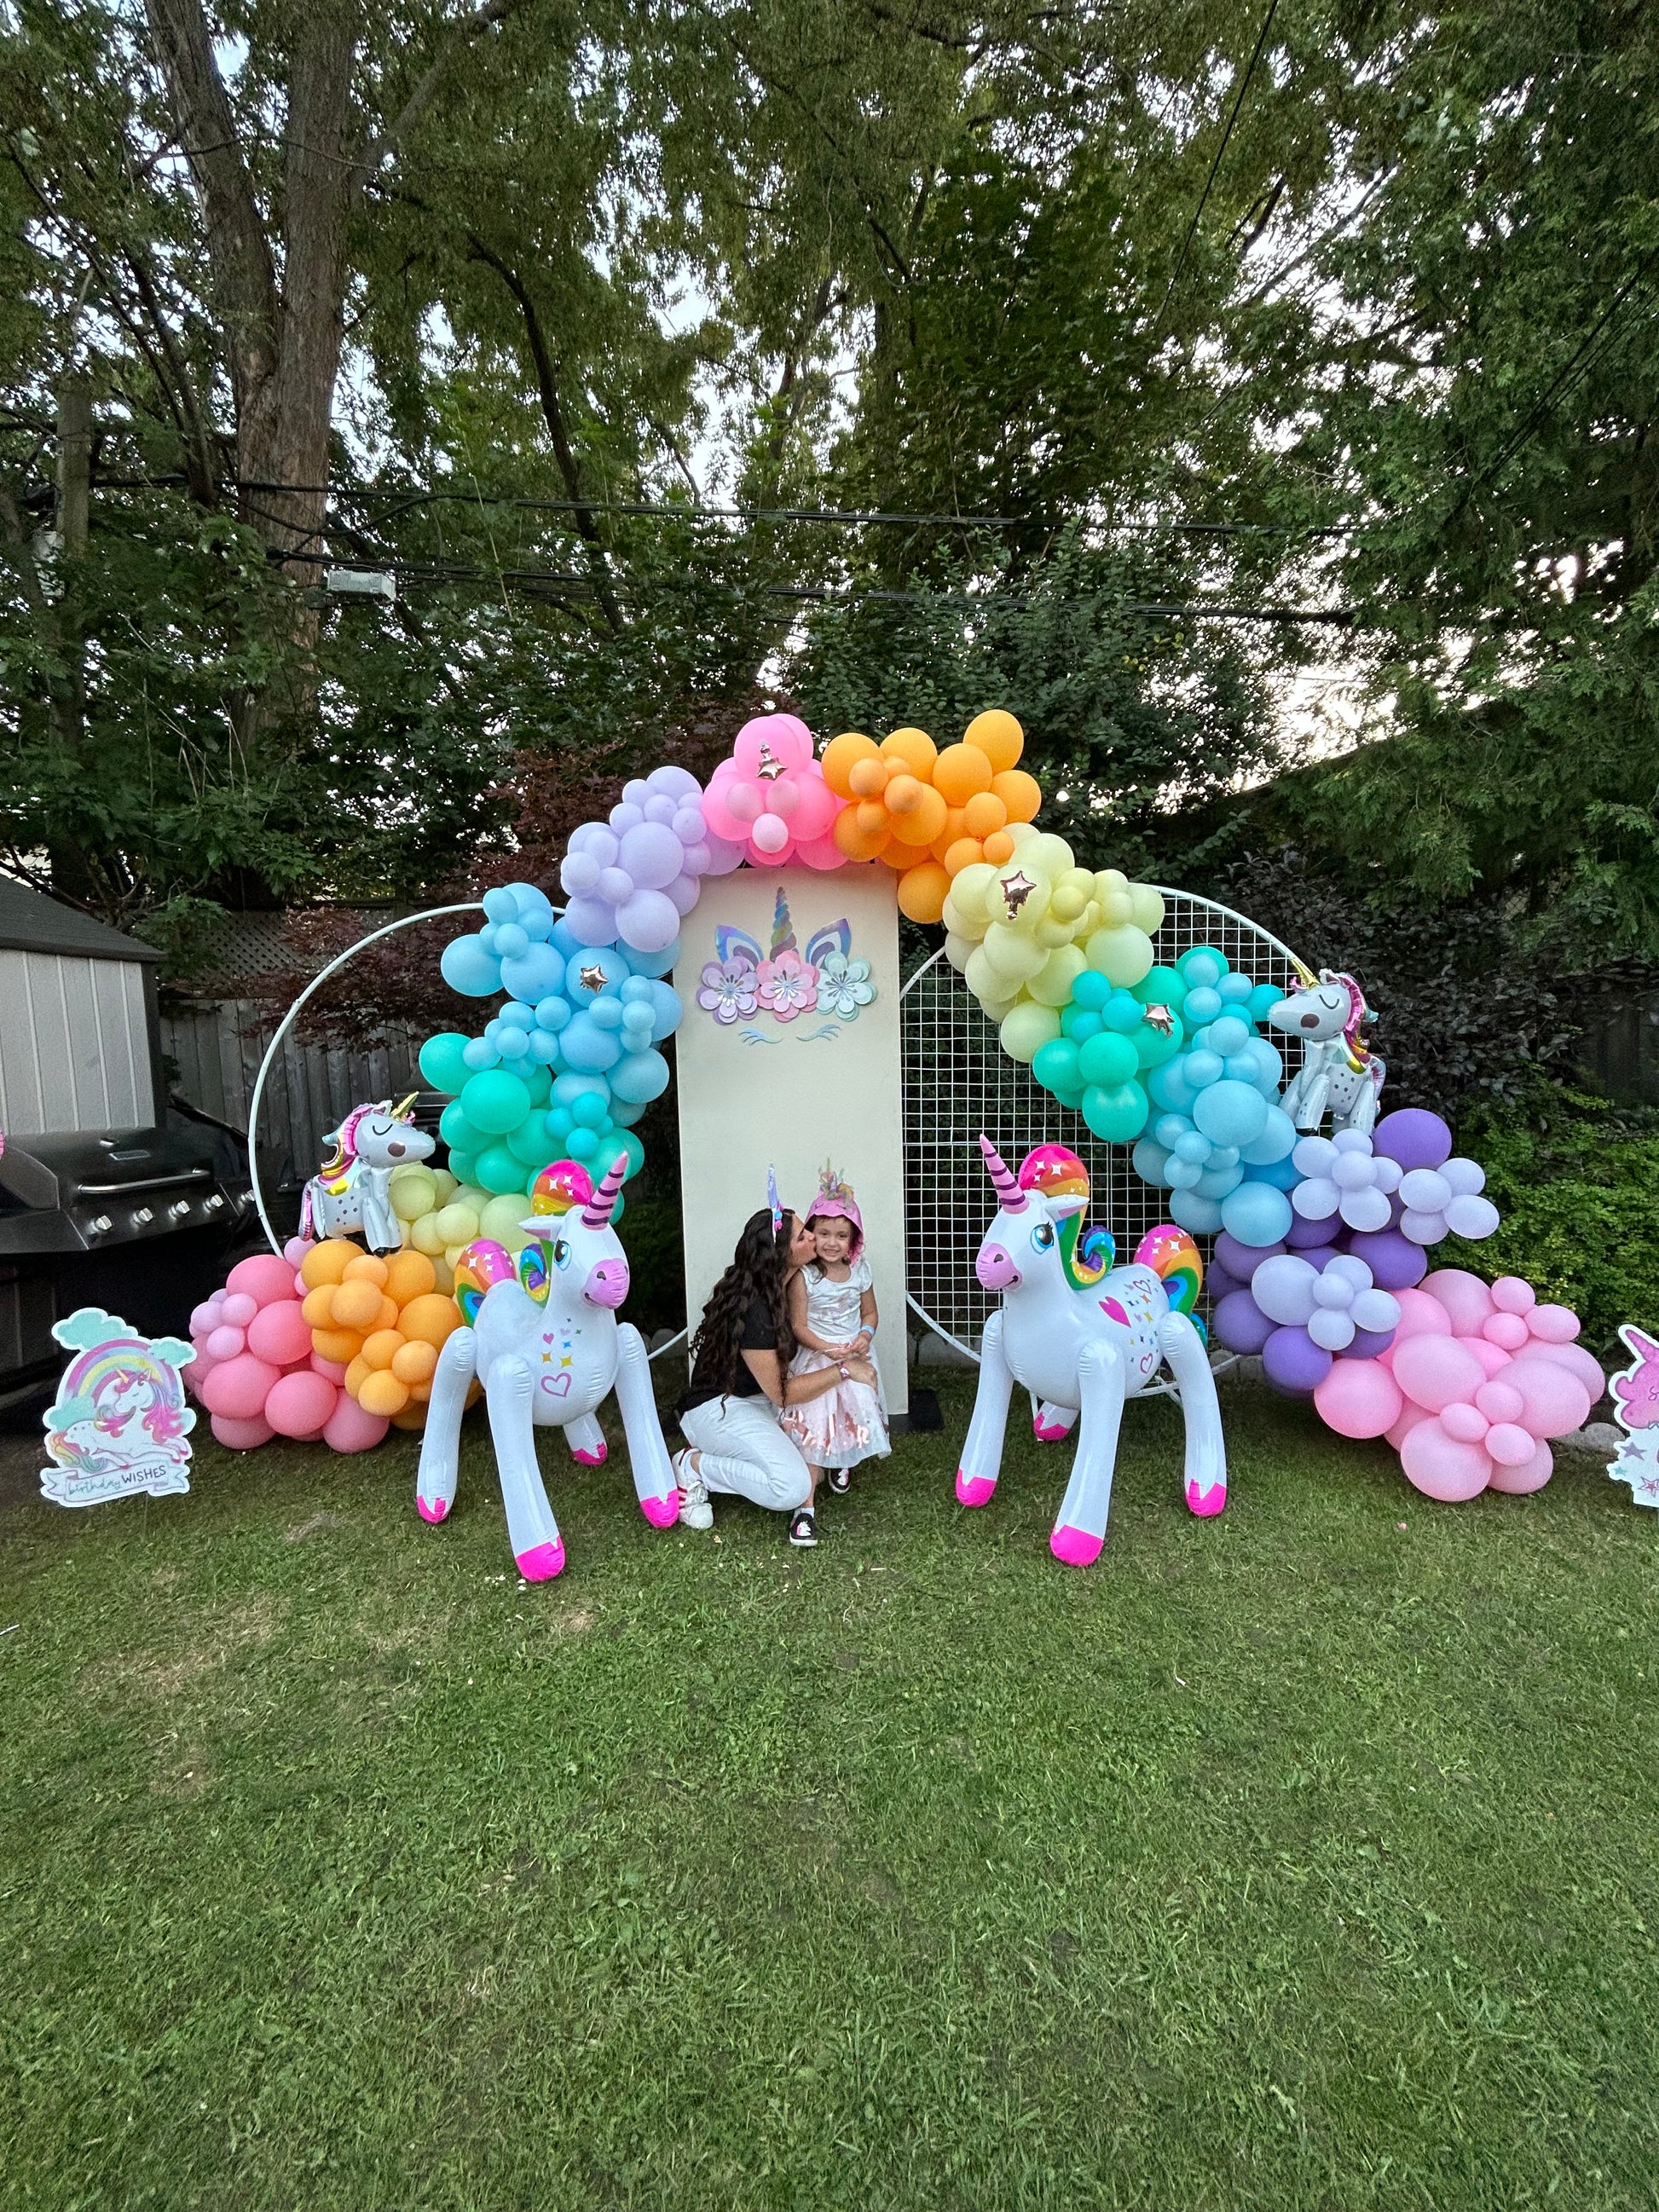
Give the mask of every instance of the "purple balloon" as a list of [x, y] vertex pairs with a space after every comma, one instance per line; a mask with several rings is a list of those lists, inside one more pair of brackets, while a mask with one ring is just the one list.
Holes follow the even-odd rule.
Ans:
[[1248, 1284], [1256, 1266], [1267, 1258], [1279, 1255], [1285, 1248], [1279, 1242], [1259, 1248], [1245, 1245], [1224, 1230], [1216, 1237], [1213, 1251], [1215, 1267], [1234, 1278], [1241, 1284]]
[[[1322, 1273], [1329, 1261], [1338, 1255], [1337, 1248], [1331, 1243], [1302, 1248], [1297, 1255]], [[1328, 1223], [1324, 1225], [1328, 1228]]]
[[1425, 1250], [1403, 1236], [1396, 1228], [1373, 1232], [1357, 1232], [1348, 1240], [1351, 1255], [1370, 1267], [1375, 1287], [1390, 1291], [1419, 1285], [1429, 1268]]
[[630, 875], [635, 890], [662, 890], [683, 872], [684, 846], [671, 827], [660, 823], [646, 821], [627, 830], [621, 842], [620, 865]]
[[585, 945], [601, 946], [614, 944], [617, 934], [616, 908], [609, 902], [592, 896], [577, 896], [570, 899], [563, 919], [578, 942]]
[[1352, 1342], [1340, 1356], [1343, 1358], [1375, 1358], [1390, 1347], [1396, 1334], [1396, 1330], [1374, 1331], [1356, 1328]]
[[1333, 1354], [1315, 1344], [1305, 1328], [1293, 1325], [1274, 1328], [1262, 1346], [1264, 1372], [1270, 1383], [1287, 1395], [1310, 1397], [1333, 1365]]
[[1260, 1310], [1248, 1290], [1237, 1290], [1223, 1297], [1212, 1310], [1212, 1328], [1218, 1341], [1231, 1352], [1245, 1354], [1260, 1352], [1275, 1330], [1275, 1324]]
[[1439, 1168], [1451, 1154], [1453, 1136], [1446, 1122], [1437, 1115], [1422, 1109], [1401, 1109], [1383, 1117], [1372, 1133], [1372, 1152], [1391, 1157], [1405, 1170]]
[[1332, 1234], [1332, 1224], [1329, 1219], [1309, 1220], [1298, 1214], [1293, 1219], [1284, 1242], [1292, 1251], [1303, 1251], [1328, 1243]]
[[1213, 1261], [1205, 1269], [1203, 1287], [1210, 1297], [1212, 1308], [1218, 1306], [1222, 1301], [1240, 1290], [1249, 1290], [1248, 1279], [1242, 1281], [1228, 1269]]

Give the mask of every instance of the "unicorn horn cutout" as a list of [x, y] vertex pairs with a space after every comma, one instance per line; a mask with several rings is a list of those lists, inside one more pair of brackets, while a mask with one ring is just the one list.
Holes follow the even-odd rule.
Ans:
[[1292, 966], [1304, 988], [1310, 988], [1316, 987], [1320, 980], [1317, 975], [1300, 960], [1292, 957]]
[[400, 1121], [410, 1118], [411, 1111], [419, 1093], [412, 1092], [390, 1109], [391, 1118]]
[[628, 1170], [629, 1156], [625, 1152], [618, 1155], [583, 1210], [582, 1220], [585, 1226], [596, 1230], [607, 1225]]
[[987, 1137], [982, 1133], [979, 1139], [989, 1176], [1004, 1211], [1012, 1213], [1022, 1212], [1029, 1202], [1028, 1197]]

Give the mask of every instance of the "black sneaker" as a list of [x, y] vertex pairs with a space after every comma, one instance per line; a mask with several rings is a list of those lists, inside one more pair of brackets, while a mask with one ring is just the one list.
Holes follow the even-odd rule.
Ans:
[[844, 1496], [850, 1491], [851, 1469], [844, 1468], [827, 1469], [825, 1480], [831, 1492], [838, 1496]]
[[791, 1517], [788, 1532], [788, 1540], [792, 1547], [817, 1547], [817, 1540], [815, 1515], [811, 1506], [803, 1506], [796, 1510]]

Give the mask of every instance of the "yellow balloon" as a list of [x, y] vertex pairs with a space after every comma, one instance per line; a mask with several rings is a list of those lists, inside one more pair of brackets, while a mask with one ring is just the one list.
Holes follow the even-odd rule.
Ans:
[[1083, 948], [1073, 944], [1065, 944], [1051, 951], [1043, 966], [1025, 987], [1030, 999], [1044, 1006], [1061, 1010], [1071, 1000], [1075, 980], [1086, 966]]
[[1054, 890], [1050, 903], [1050, 912], [1056, 919], [1070, 923], [1075, 922], [1082, 915], [1088, 902], [1085, 895], [1068, 879]]
[[986, 912], [986, 892], [997, 876], [997, 871], [990, 863], [980, 861], [962, 868], [952, 880], [944, 910], [945, 927], [959, 935], [972, 937], [976, 941], [982, 935], [988, 917]]
[[425, 1166], [412, 1163], [393, 1170], [387, 1187], [393, 1212], [400, 1221], [411, 1224], [434, 1209], [437, 1196], [436, 1178]]
[[1105, 975], [1115, 988], [1131, 988], [1146, 975], [1154, 963], [1153, 948], [1147, 934], [1132, 925], [1100, 929], [1089, 940], [1085, 950], [1089, 965]]
[[1155, 936], [1163, 925], [1165, 915], [1164, 901], [1156, 889], [1149, 884], [1137, 884], [1130, 885], [1130, 896], [1133, 909], [1132, 916], [1134, 924], [1151, 936]]
[[458, 1199], [440, 1211], [435, 1218], [434, 1226], [447, 1252], [456, 1251], [479, 1236], [479, 1212]]
[[1040, 969], [1047, 959], [1047, 951], [1035, 941], [1035, 938], [1001, 923], [993, 923], [988, 929], [982, 949], [995, 976], [1000, 980], [1003, 995], [1012, 998], [1020, 986]]
[[1127, 891], [1115, 890], [1105, 894], [1099, 901], [1103, 922], [1108, 928], [1115, 928], [1133, 924], [1134, 918], [1134, 907], [1133, 898]]
[[428, 1213], [411, 1224], [411, 1240], [414, 1249], [434, 1259], [444, 1249], [444, 1241], [437, 1228], [435, 1213]]
[[1010, 995], [1008, 984], [992, 967], [983, 946], [975, 946], [963, 970], [964, 981], [983, 1007], [988, 1009], [991, 1002], [1003, 1000]]
[[992, 923], [1006, 926], [1028, 935], [1047, 915], [1051, 894], [1048, 882], [1040, 871], [1025, 867], [1019, 855], [1002, 867], [986, 896], [986, 908]]
[[1115, 891], [1126, 892], [1129, 890], [1128, 878], [1121, 871], [1110, 868], [1097, 871], [1095, 879], [1098, 893], [1103, 898]]
[[505, 1194], [492, 1197], [480, 1214], [480, 1236], [505, 1243], [510, 1235], [517, 1230], [527, 1210], [527, 1200], [522, 1194]]
[[1029, 1063], [1041, 1046], [1061, 1034], [1060, 1014], [1054, 1008], [1024, 999], [1017, 1002], [1000, 1024], [1000, 1038], [1004, 1049], [1016, 1061]]
[[1075, 863], [1071, 848], [1064, 839], [1052, 833], [1039, 833], [1034, 839], [1024, 841], [1020, 848], [1022, 857], [1028, 866], [1034, 865], [1042, 870], [1052, 884], [1072, 872]]
[[1076, 923], [1055, 918], [1051, 909], [1050, 914], [1036, 924], [1031, 933], [1040, 945], [1050, 949], [1071, 943], [1076, 936]]
[[947, 929], [944, 949], [948, 963], [959, 972], [965, 970], [969, 960], [977, 948], [975, 942]]

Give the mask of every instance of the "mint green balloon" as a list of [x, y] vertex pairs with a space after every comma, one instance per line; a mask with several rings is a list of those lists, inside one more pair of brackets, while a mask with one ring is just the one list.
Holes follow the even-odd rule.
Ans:
[[496, 1194], [523, 1191], [527, 1164], [519, 1160], [505, 1143], [496, 1143], [479, 1155], [476, 1165], [475, 1175], [477, 1184]]
[[461, 1055], [469, 1039], [457, 1032], [435, 1034], [422, 1045], [417, 1059], [420, 1073], [430, 1088], [452, 1097], [459, 1092], [474, 1073]]
[[1135, 1074], [1138, 1063], [1135, 1045], [1128, 1037], [1108, 1029], [1085, 1041], [1077, 1053], [1078, 1070], [1085, 1087], [1097, 1086], [1110, 1091], [1129, 1081]]
[[1109, 1090], [1096, 1085], [1085, 1092], [1081, 1107], [1084, 1120], [1093, 1133], [1108, 1143], [1128, 1143], [1141, 1135], [1151, 1114], [1146, 1095], [1136, 1082], [1126, 1082]]
[[468, 1121], [474, 1128], [491, 1135], [503, 1135], [519, 1127], [532, 1107], [530, 1092], [521, 1079], [499, 1068], [471, 1073], [462, 1094], [462, 1103]]

